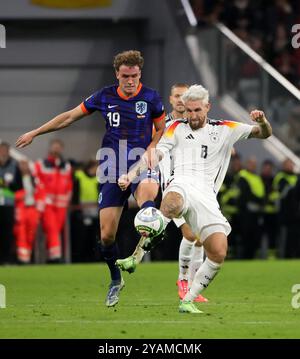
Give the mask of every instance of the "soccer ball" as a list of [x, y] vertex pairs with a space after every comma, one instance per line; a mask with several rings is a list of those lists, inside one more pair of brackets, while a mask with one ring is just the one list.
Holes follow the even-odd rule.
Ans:
[[148, 207], [140, 210], [135, 217], [134, 224], [137, 231], [141, 236], [148, 237], [154, 237], [162, 233], [164, 229], [164, 223], [163, 216], [160, 210], [157, 209], [153, 207]]

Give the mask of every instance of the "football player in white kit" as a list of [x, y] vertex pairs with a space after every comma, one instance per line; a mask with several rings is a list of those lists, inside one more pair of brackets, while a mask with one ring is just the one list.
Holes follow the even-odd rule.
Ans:
[[[195, 274], [203, 262], [204, 258], [204, 250], [202, 244], [197, 238], [183, 217], [178, 218], [173, 218], [174, 223], [181, 230], [183, 238], [182, 239], [179, 250], [179, 269], [178, 278], [176, 282], [178, 289], [178, 295], [181, 300], [184, 297], [192, 283]], [[166, 129], [176, 121], [187, 123], [185, 116], [185, 108], [181, 98], [183, 94], [189, 87], [189, 85], [182, 83], [176, 83], [171, 88], [169, 99], [173, 111], [165, 117]], [[123, 259], [119, 259], [116, 263], [121, 270], [126, 271], [130, 273], [134, 272], [137, 264], [140, 263], [145, 253], [141, 245], [145, 242], [142, 237], [131, 257]], [[172, 161], [170, 156], [166, 156], [159, 162], [160, 180], [161, 188], [163, 192], [167, 186], [172, 170]], [[207, 302], [208, 300], [200, 294], [193, 300], [196, 302]]]
[[[188, 124], [176, 121], [169, 127], [159, 142], [156, 148], [159, 158], [165, 155], [172, 155], [174, 172], [164, 193], [160, 209], [164, 216], [165, 226], [173, 219], [183, 215], [192, 230], [200, 239], [203, 244], [206, 254], [206, 259], [196, 273], [191, 287], [179, 305], [179, 312], [188, 313], [202, 313], [192, 301], [206, 288], [220, 270], [227, 253], [227, 237], [231, 230], [230, 225], [221, 212], [216, 197], [223, 181], [229, 164], [232, 148], [235, 142], [242, 139], [253, 138], [266, 139], [272, 134], [272, 129], [263, 111], [255, 110], [250, 113], [250, 118], [257, 123], [253, 126], [237, 122], [212, 120], [207, 117], [210, 108], [208, 91], [200, 85], [193, 85], [181, 96], [185, 106]], [[119, 179], [121, 189], [126, 189], [130, 183], [145, 166], [145, 160], [140, 160], [140, 166]]]
[[[178, 278], [176, 282], [178, 289], [178, 295], [181, 300], [184, 297], [192, 283], [195, 274], [203, 262], [204, 258], [204, 250], [201, 242], [197, 238], [183, 217], [178, 218], [172, 218], [175, 224], [181, 231], [183, 237], [180, 244], [178, 257], [179, 263], [179, 269]], [[183, 94], [189, 87], [189, 85], [182, 83], [176, 83], [171, 88], [169, 99], [173, 111], [167, 115], [165, 120], [167, 129], [174, 121], [187, 122], [185, 115], [185, 108], [181, 98]], [[159, 162], [160, 178], [162, 191], [164, 191], [167, 186], [172, 170], [172, 162], [170, 156], [166, 156]], [[208, 300], [200, 294], [193, 300], [196, 302], [207, 302]]]

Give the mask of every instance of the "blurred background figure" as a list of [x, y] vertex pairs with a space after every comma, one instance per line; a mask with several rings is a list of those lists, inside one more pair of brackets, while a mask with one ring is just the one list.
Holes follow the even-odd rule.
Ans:
[[14, 222], [15, 198], [15, 192], [22, 188], [22, 176], [17, 161], [12, 158], [9, 153], [10, 147], [9, 143], [2, 142], [0, 145], [0, 264], [4, 264], [11, 263], [14, 259], [12, 253], [14, 242], [13, 232]]
[[70, 163], [64, 160], [63, 157], [64, 144], [61, 140], [55, 139], [50, 142], [49, 152], [47, 158], [36, 162], [35, 167], [37, 182], [37, 188], [38, 194], [44, 201], [44, 208], [41, 214], [41, 221], [43, 230], [46, 238], [47, 256], [47, 261], [50, 263], [56, 263], [61, 261], [62, 257], [62, 248], [60, 236], [65, 224], [66, 220], [67, 209], [71, 198], [73, 184], [71, 167]]
[[273, 185], [275, 190], [279, 192], [281, 197], [283, 195], [284, 191], [286, 191], [288, 187], [291, 187], [295, 185], [297, 181], [297, 176], [295, 173], [295, 166], [292, 160], [291, 160], [287, 158], [283, 161], [281, 170], [277, 173], [274, 179], [274, 183]]
[[241, 234], [240, 221], [239, 214], [240, 216], [239, 207], [239, 197], [240, 193], [238, 185], [239, 173], [242, 169], [242, 164], [240, 155], [235, 151], [233, 151], [228, 171], [218, 195], [220, 205], [225, 216], [231, 224], [232, 230], [228, 238], [229, 240], [229, 252], [228, 254], [229, 258], [240, 258], [242, 249], [241, 248]]
[[[287, 158], [283, 161], [281, 170], [277, 173], [274, 179], [273, 184], [273, 188], [277, 195], [277, 201], [279, 208], [279, 223], [280, 227], [279, 248], [279, 257], [283, 258], [287, 256], [287, 246], [291, 247], [289, 243], [293, 243], [295, 240], [289, 237], [296, 231], [294, 229], [290, 230], [290, 226], [294, 227], [295, 216], [298, 216], [295, 212], [295, 205], [294, 200], [296, 200], [292, 198], [293, 191], [289, 192], [296, 184], [298, 178], [295, 172], [295, 166], [292, 160]], [[289, 253], [293, 249], [289, 248]], [[293, 256], [293, 252], [288, 255]], [[299, 226], [299, 222], [298, 222], [296, 226]]]
[[20, 264], [26, 264], [30, 263], [34, 246], [39, 220], [39, 215], [38, 206], [40, 203], [39, 199], [35, 190], [35, 181], [28, 162], [24, 160], [18, 162], [22, 176], [23, 189], [17, 191], [15, 195], [15, 218], [14, 233], [16, 241], [16, 247], [17, 259]]
[[290, 112], [288, 118], [284, 120], [282, 126], [281, 124], [281, 129], [283, 137], [289, 144], [290, 148], [299, 156], [300, 154], [300, 106], [295, 106]]
[[[268, 255], [273, 257], [276, 255], [276, 251], [278, 244], [277, 240], [278, 238], [279, 227], [278, 222], [278, 207], [277, 203], [278, 199], [277, 192], [273, 190], [274, 172], [274, 164], [271, 160], [267, 159], [262, 163], [261, 172], [261, 177], [264, 184], [265, 190], [265, 194], [263, 212], [263, 232], [264, 238], [266, 242], [264, 247], [265, 253], [262, 254], [265, 259]], [[267, 253], [268, 249], [270, 251]]]
[[73, 198], [72, 202], [74, 210], [72, 212], [71, 218], [72, 258], [72, 262], [92, 262], [99, 259], [96, 250], [99, 237], [98, 230], [99, 226], [98, 205], [98, 198], [99, 184], [96, 175], [98, 166], [98, 162], [94, 160], [89, 160], [83, 167], [83, 169], [76, 170], [74, 174], [74, 183]]
[[300, 193], [300, 179], [299, 175], [296, 184], [287, 188], [287, 190], [283, 196], [281, 200], [281, 210], [280, 208], [281, 217], [283, 220], [283, 245], [284, 243], [282, 257], [289, 258], [300, 258]]
[[242, 253], [241, 258], [250, 259], [254, 258], [261, 243], [263, 219], [263, 209], [265, 193], [265, 188], [261, 177], [256, 174], [257, 165], [257, 161], [255, 157], [250, 157], [246, 162], [246, 168], [241, 170], [239, 174], [238, 184], [239, 192], [238, 206], [239, 210], [242, 245]]

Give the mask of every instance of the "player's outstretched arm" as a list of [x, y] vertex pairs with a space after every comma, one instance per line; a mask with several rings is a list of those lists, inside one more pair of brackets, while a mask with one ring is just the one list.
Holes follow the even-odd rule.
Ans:
[[272, 128], [270, 124], [266, 118], [264, 112], [259, 110], [255, 110], [250, 113], [251, 120], [252, 119], [255, 123], [256, 121], [257, 125], [252, 127], [253, 128], [249, 137], [250, 138], [256, 138], [265, 139], [272, 135]]
[[[130, 184], [132, 182], [143, 172], [149, 168], [148, 161], [148, 154], [146, 151], [145, 153], [142, 157], [136, 164], [128, 173], [121, 176], [118, 180], [118, 184], [122, 191], [126, 190]], [[163, 157], [164, 156], [162, 152], [158, 150], [155, 150], [155, 158], [152, 158], [152, 162], [155, 167], [158, 163]]]
[[70, 125], [74, 122], [78, 120], [87, 115], [87, 114], [83, 112], [80, 105], [73, 109], [62, 113], [52, 119], [40, 127], [24, 134], [19, 137], [16, 142], [16, 147], [22, 148], [28, 145], [32, 142], [35, 137], [43, 134], [59, 130], [66, 127]]
[[155, 150], [156, 146], [161, 138], [165, 129], [165, 118], [158, 120], [158, 122], [154, 122], [155, 132], [151, 142], [147, 148], [147, 154], [148, 168], [154, 169], [157, 163], [157, 162], [155, 158], [156, 156]]

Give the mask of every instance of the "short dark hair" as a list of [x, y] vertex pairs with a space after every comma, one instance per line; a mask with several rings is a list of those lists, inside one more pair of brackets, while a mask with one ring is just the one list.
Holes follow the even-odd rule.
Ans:
[[191, 86], [185, 83], [176, 83], [174, 84], [173, 84], [171, 88], [170, 93], [172, 93], [172, 91], [176, 88], [187, 88], [187, 89]]
[[142, 69], [144, 62], [144, 60], [142, 56], [140, 51], [134, 50], [129, 50], [117, 54], [114, 58], [113, 65], [115, 70], [118, 71], [121, 65], [125, 65], [130, 67], [137, 66], [141, 69]]
[[268, 159], [267, 159], [263, 161], [262, 165], [268, 165], [274, 167], [274, 162], [272, 160]]

